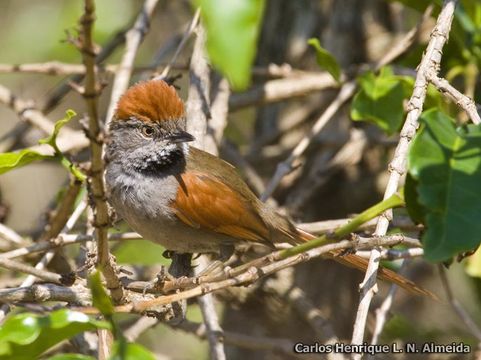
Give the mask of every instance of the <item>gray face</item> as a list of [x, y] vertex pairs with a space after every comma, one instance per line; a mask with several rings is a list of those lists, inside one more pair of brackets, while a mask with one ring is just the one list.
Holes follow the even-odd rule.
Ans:
[[160, 124], [156, 123], [147, 123], [134, 118], [125, 120], [111, 122], [110, 129], [109, 139], [106, 151], [106, 158], [107, 162], [114, 162], [121, 166], [123, 172], [134, 175], [141, 174], [145, 176], [150, 176], [167, 175], [171, 173], [171, 169], [176, 168], [180, 165], [185, 162], [186, 141], [192, 141], [193, 137], [183, 130], [185, 123], [185, 119], [164, 121]]

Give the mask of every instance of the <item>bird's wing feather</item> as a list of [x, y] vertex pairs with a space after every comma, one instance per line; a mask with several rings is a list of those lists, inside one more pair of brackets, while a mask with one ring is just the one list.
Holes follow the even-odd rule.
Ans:
[[179, 179], [181, 183], [175, 200], [172, 206], [178, 218], [189, 226], [201, 228], [224, 234], [235, 238], [259, 242], [265, 242], [269, 237], [269, 232], [265, 224], [250, 203], [246, 201], [233, 189], [217, 178], [198, 171], [189, 171], [182, 174]]

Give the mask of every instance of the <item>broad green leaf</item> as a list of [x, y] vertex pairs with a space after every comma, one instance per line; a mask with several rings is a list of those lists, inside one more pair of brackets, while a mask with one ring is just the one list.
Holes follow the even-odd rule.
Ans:
[[474, 254], [467, 258], [466, 272], [471, 276], [473, 277], [477, 277], [481, 278], [481, 247], [477, 249], [477, 250]]
[[42, 160], [49, 159], [53, 159], [53, 156], [43, 155], [37, 152], [27, 149], [25, 149], [18, 152], [14, 152], [0, 153], [0, 175], [14, 169], [27, 165], [32, 162]]
[[414, 139], [408, 155], [409, 173], [418, 182], [417, 189], [418, 201], [425, 210], [425, 223], [426, 229], [422, 239], [425, 251], [425, 257], [431, 261], [445, 261], [460, 252], [471, 250], [480, 244], [481, 238], [481, 195], [480, 187], [481, 181], [481, 127], [474, 125], [456, 129], [452, 119], [435, 108], [424, 113], [420, 120], [422, 127]]
[[316, 59], [319, 66], [331, 74], [335, 80], [339, 82], [341, 73], [341, 69], [335, 57], [329, 52], [322, 47], [321, 46], [319, 40], [314, 38], [308, 39], [308, 44], [312, 46], [316, 51]]
[[402, 80], [393, 74], [389, 68], [384, 68], [378, 76], [371, 72], [364, 73], [358, 80], [360, 88], [353, 100], [351, 107], [351, 118], [356, 121], [368, 121], [377, 125], [387, 133], [392, 134], [399, 130], [402, 124], [404, 116], [403, 102], [404, 98], [404, 93]]
[[98, 270], [89, 277], [89, 288], [91, 289], [93, 306], [97, 308], [104, 316], [108, 317], [112, 316], [114, 312], [114, 308], [110, 296], [106, 292], [102, 285], [100, 276], [100, 272]]
[[155, 356], [149, 351], [142, 346], [138, 344], [134, 343], [126, 343], [120, 344], [117, 340], [113, 347], [113, 353], [109, 360], [155, 360]]
[[416, 179], [414, 179], [409, 172], [406, 176], [404, 191], [404, 195], [406, 203], [406, 208], [409, 215], [412, 220], [417, 224], [423, 224], [424, 222], [426, 210], [419, 202], [418, 199], [417, 189], [418, 183]]
[[94, 320], [82, 313], [64, 309], [52, 312], [49, 316], [42, 316], [30, 313], [24, 313], [7, 318], [0, 330], [0, 359], [9, 359], [28, 360], [36, 358], [45, 351], [60, 342], [82, 332], [87, 331], [94, 330], [98, 328], [110, 328], [109, 324], [103, 321]]
[[206, 48], [211, 62], [229, 81], [234, 89], [243, 90], [250, 84], [251, 67], [255, 58], [257, 41], [260, 29], [265, 0], [231, 0], [227, 1], [209, 0], [194, 0], [195, 4], [201, 8], [201, 16], [207, 32]]
[[114, 254], [118, 263], [124, 263], [140, 265], [168, 265], [169, 261], [163, 257], [164, 247], [147, 240], [131, 240], [129, 241], [122, 241], [118, 248], [115, 249]]
[[81, 354], [77, 354], [68, 353], [64, 354], [61, 354], [55, 355], [47, 359], [50, 360], [95, 360], [95, 358], [94, 357]]

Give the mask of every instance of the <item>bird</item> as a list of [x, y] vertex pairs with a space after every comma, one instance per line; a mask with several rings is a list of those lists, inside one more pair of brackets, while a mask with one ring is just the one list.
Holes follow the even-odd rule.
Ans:
[[[144, 238], [159, 244], [169, 251], [180, 253], [214, 253], [226, 259], [240, 244], [262, 244], [272, 249], [278, 243], [288, 243], [294, 246], [312, 240], [315, 236], [299, 229], [287, 218], [256, 197], [233, 166], [220, 158], [188, 144], [195, 139], [186, 129], [186, 115], [183, 102], [174, 87], [161, 80], [149, 80], [132, 85], [119, 99], [114, 115], [108, 127], [105, 155], [105, 180], [110, 204], [121, 218]], [[378, 276], [400, 286], [412, 293], [426, 295], [427, 291], [393, 271], [380, 267]], [[367, 260], [353, 254], [330, 253], [329, 257], [343, 264], [365, 271], [368, 264]]]

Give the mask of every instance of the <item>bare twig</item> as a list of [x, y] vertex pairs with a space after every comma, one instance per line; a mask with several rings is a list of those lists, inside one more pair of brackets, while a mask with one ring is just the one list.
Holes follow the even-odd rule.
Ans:
[[[26, 255], [53, 249], [73, 244], [81, 243], [94, 240], [93, 235], [75, 234], [64, 234], [62, 233], [55, 238], [48, 241], [38, 243], [6, 252], [0, 253], [0, 259], [9, 259]], [[117, 233], [108, 235], [108, 240], [111, 241], [126, 240], [141, 239], [142, 237], [136, 233], [131, 232], [129, 233]]]
[[[86, 202], [82, 201], [77, 207], [66, 222], [65, 226], [62, 230], [65, 232], [70, 231], [74, 227], [80, 216], [86, 207]], [[43, 255], [40, 261], [36, 264], [34, 269], [37, 271], [43, 271], [46, 267], [54, 257], [55, 253], [51, 248], [49, 251]], [[36, 279], [36, 274], [31, 274], [22, 282], [21, 287], [26, 288], [31, 287], [34, 283]], [[4, 319], [5, 315], [8, 311], [9, 308], [7, 303], [0, 308], [0, 322]], [[31, 247], [38, 246], [42, 244], [51, 244], [44, 241], [37, 244], [32, 245]], [[0, 258], [0, 261], [8, 259], [8, 257], [3, 257], [5, 258]], [[42, 249], [38, 251], [48, 250], [46, 249]], [[20, 250], [22, 249], [13, 250], [14, 251]], [[67, 202], [71, 202], [68, 199]], [[5, 253], [1, 255], [9, 254]], [[62, 205], [59, 206], [62, 208]], [[27, 249], [29, 248], [22, 248]]]
[[207, 131], [208, 122], [211, 117], [210, 108], [210, 70], [204, 50], [205, 42], [205, 30], [200, 25], [197, 29], [197, 37], [195, 43], [191, 61], [191, 67], [189, 75], [190, 81], [188, 97], [186, 105], [187, 121], [187, 131], [195, 137], [193, 144], [197, 148], [216, 153], [218, 149], [214, 148], [205, 149], [205, 138]]
[[453, 309], [464, 324], [471, 333], [477, 339], [481, 347], [481, 329], [472, 318], [456, 298], [453, 293], [446, 275], [446, 271], [441, 263], [439, 266], [440, 277], [447, 296], [449, 302]]
[[[202, 26], [198, 26], [196, 31], [197, 35], [192, 56], [190, 68], [190, 82], [188, 99], [187, 104], [187, 131], [195, 136], [194, 146], [212, 153], [217, 154], [217, 147], [215, 142], [207, 143], [206, 138], [208, 122], [211, 118], [210, 103], [210, 71], [206, 55], [204, 50], [206, 41], [205, 32]], [[198, 303], [202, 313], [207, 332], [207, 337], [209, 344], [210, 354], [210, 358], [214, 360], [221, 360], [226, 359], [221, 329], [217, 315], [215, 311], [214, 300], [211, 294], [207, 294], [198, 298]], [[203, 267], [207, 267], [208, 261], [204, 254], [199, 260]]]
[[121, 95], [127, 90], [129, 83], [135, 58], [139, 47], [150, 26], [150, 19], [159, 0], [145, 0], [145, 1], [133, 27], [126, 33], [126, 48], [121, 60], [119, 69], [116, 73], [114, 81], [105, 123], [109, 123], [113, 117], [116, 104]]
[[[377, 344], [381, 333], [387, 320], [387, 316], [391, 307], [393, 303], [394, 297], [396, 295], [398, 288], [395, 284], [392, 284], [388, 294], [384, 300], [382, 304], [376, 311], [376, 321], [371, 342], [371, 344]], [[398, 272], [402, 274], [407, 262], [404, 261], [401, 270]]]
[[44, 241], [49, 240], [57, 236], [64, 227], [71, 216], [71, 212], [81, 188], [82, 182], [76, 179], [72, 179], [63, 197], [61, 202], [57, 208], [54, 215], [49, 222], [45, 231], [42, 235], [38, 241], [40, 242]]
[[57, 284], [61, 284], [61, 275], [56, 274], [49, 271], [41, 270], [43, 269], [38, 269], [32, 266], [25, 264], [12, 260], [6, 259], [2, 259], [0, 262], [0, 267], [2, 267], [9, 270], [22, 272], [28, 274], [30, 274], [36, 277], [45, 281]]
[[444, 95], [453, 101], [467, 113], [471, 119], [473, 123], [477, 124], [481, 124], [481, 118], [476, 106], [475, 102], [470, 98], [463, 94], [455, 88], [445, 79], [439, 77], [434, 69], [431, 69], [427, 74], [427, 79]]
[[[341, 219], [320, 221], [311, 223], [301, 223], [296, 225], [301, 229], [310, 233], [324, 233], [333, 231], [339, 227], [343, 226], [352, 220], [348, 218], [346, 219]], [[402, 217], [400, 216], [393, 219], [392, 225], [397, 228], [400, 228], [404, 230], [408, 230], [412, 231], [421, 229], [416, 225], [415, 225], [409, 217]], [[363, 224], [358, 230], [365, 230], [374, 228], [377, 223], [378, 219], [377, 217]]]
[[[48, 113], [73, 89], [71, 84], [77, 84], [81, 82], [84, 77], [85, 71], [85, 66], [82, 74], [76, 75], [69, 77], [60, 83], [60, 85], [56, 86], [52, 92], [50, 92], [48, 97], [47, 97], [41, 110], [44, 113]], [[120, 30], [111, 38], [96, 57], [95, 61], [97, 65], [100, 64], [110, 56], [118, 47], [124, 43], [126, 30]]]
[[39, 129], [46, 134], [51, 134], [54, 129], [54, 123], [47, 118], [41, 111], [35, 108], [33, 101], [24, 100], [13, 94], [9, 89], [5, 87], [0, 85], [0, 102], [10, 107], [12, 110], [16, 112], [20, 119], [28, 122]]
[[189, 26], [185, 32], [179, 44], [176, 49], [176, 50], [169, 63], [165, 67], [160, 75], [156, 71], [152, 76], [153, 78], [165, 80], [169, 73], [172, 67], [175, 63], [180, 53], [185, 46], [188, 40], [196, 28], [199, 21], [200, 13], [200, 8], [198, 8], [195, 13], [193, 18]]
[[[406, 166], [406, 159], [408, 147], [415, 133], [418, 126], [418, 119], [422, 111], [424, 101], [426, 96], [427, 81], [427, 73], [433, 69], [438, 70], [441, 59], [442, 49], [448, 38], [456, 4], [456, 0], [445, 0], [440, 14], [425, 53], [418, 68], [418, 72], [416, 78], [413, 93], [409, 101], [407, 118], [401, 131], [400, 140], [396, 148], [393, 159], [389, 166], [390, 175], [384, 196], [384, 198], [388, 198], [397, 191], [401, 176], [404, 174]], [[373, 249], [369, 262], [368, 268], [364, 279], [360, 286], [361, 290], [360, 300], [353, 331], [352, 344], [362, 344], [364, 337], [364, 331], [370, 304], [373, 297], [377, 290], [376, 279], [379, 263], [380, 249]], [[382, 236], [386, 234], [389, 224], [389, 219], [392, 218], [392, 212], [388, 211], [380, 217], [376, 227], [375, 235]], [[357, 354], [352, 357], [356, 359], [361, 359], [361, 354]]]
[[[384, 260], [388, 260], [390, 261], [400, 259], [412, 258], [417, 257], [421, 257], [425, 254], [423, 248], [419, 247], [415, 248], [403, 250], [391, 249], [382, 249], [380, 253], [380, 258]], [[371, 257], [371, 251], [357, 251], [355, 255], [368, 259]]]
[[[212, 294], [205, 294], [207, 295], [201, 296], [197, 299], [203, 318], [206, 330], [206, 336], [208, 340], [210, 352], [210, 359], [217, 360], [226, 359], [224, 347], [224, 337], [222, 328], [220, 326]], [[208, 264], [208, 260], [206, 256], [202, 256], [199, 260], [199, 264], [202, 268], [206, 268]]]
[[123, 290], [110, 256], [107, 235], [109, 224], [109, 219], [108, 208], [106, 200], [105, 186], [103, 180], [104, 165], [102, 158], [102, 144], [100, 121], [98, 113], [98, 103], [99, 87], [97, 82], [97, 78], [95, 62], [95, 47], [92, 36], [92, 26], [95, 20], [95, 7], [94, 0], [85, 0], [85, 12], [81, 19], [82, 31], [80, 35], [80, 41], [82, 56], [86, 71], [85, 82], [85, 88], [83, 94], [87, 106], [88, 118], [88, 136], [90, 140], [91, 165], [89, 173], [89, 186], [93, 202], [94, 214], [94, 222], [97, 245], [97, 261], [104, 276], [106, 281], [107, 287], [111, 292], [114, 301], [118, 302], [122, 300], [123, 296]]
[[[117, 312], [128, 312], [141, 313], [146, 310], [155, 306], [168, 304], [172, 302], [191, 298], [209, 293], [232, 286], [245, 285], [253, 282], [260, 278], [271, 274], [283, 269], [309, 260], [313, 258], [322, 256], [333, 251], [355, 248], [361, 249], [376, 246], [394, 246], [402, 243], [405, 238], [402, 234], [378, 238], [360, 238], [355, 241], [349, 240], [344, 240], [334, 243], [325, 245], [294, 256], [283, 259], [281, 255], [283, 251], [277, 251], [265, 256], [239, 266], [221, 274], [208, 275], [200, 278], [180, 279], [173, 282], [165, 282], [163, 291], [168, 292], [179, 288], [188, 289], [175, 294], [162, 296], [153, 300], [145, 301], [138, 301], [115, 307]], [[90, 313], [97, 313], [97, 309], [83, 309], [82, 311]], [[436, 298], [436, 296], [426, 291], [422, 291], [425, 295]]]
[[349, 81], [343, 85], [336, 98], [328, 107], [314, 125], [307, 136], [303, 138], [299, 144], [294, 149], [286, 160], [278, 164], [274, 175], [268, 184], [265, 191], [261, 196], [261, 201], [266, 201], [273, 193], [279, 184], [283, 177], [292, 171], [294, 162], [305, 152], [312, 140], [324, 127], [344, 103], [353, 96], [357, 87], [355, 81]]
[[0, 301], [8, 303], [27, 302], [63, 301], [83, 306], [87, 306], [91, 304], [91, 299], [90, 290], [80, 285], [75, 285], [71, 287], [68, 287], [51, 284], [34, 284], [36, 285], [25, 286], [9, 289], [0, 289]]
[[136, 322], [124, 331], [124, 335], [126, 339], [132, 342], [134, 342], [142, 333], [158, 324], [159, 323], [158, 319], [151, 317], [140, 317]]
[[0, 224], [0, 237], [1, 237], [6, 240], [18, 245], [24, 243], [22, 236], [20, 236], [17, 232], [1, 223]]
[[339, 84], [327, 73], [304, 73], [298, 74], [296, 73], [291, 76], [285, 78], [272, 80], [268, 81], [262, 85], [251, 89], [245, 92], [231, 95], [229, 102], [229, 109], [236, 110], [244, 107], [275, 102], [284, 100], [331, 88], [336, 88]]

